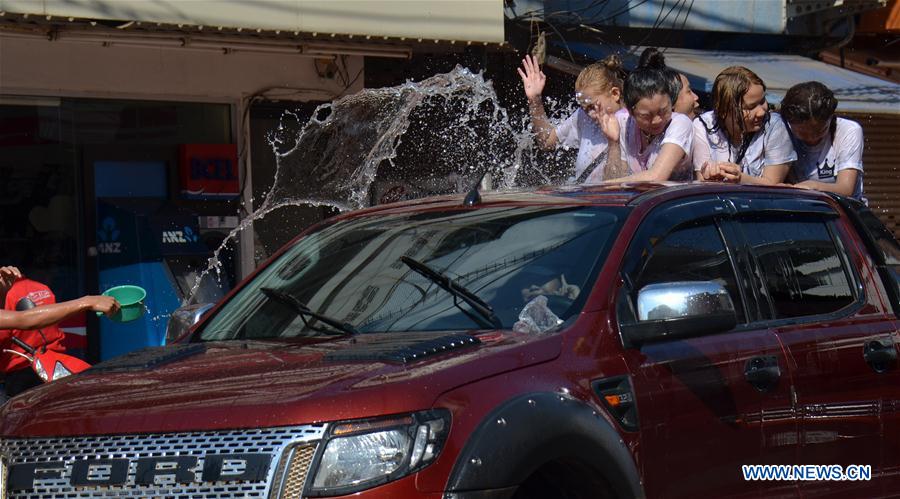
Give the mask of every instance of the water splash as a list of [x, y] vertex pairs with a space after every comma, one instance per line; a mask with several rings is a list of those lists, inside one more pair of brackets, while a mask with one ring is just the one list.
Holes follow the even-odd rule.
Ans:
[[509, 189], [520, 185], [553, 183], [553, 175], [533, 167], [523, 176], [523, 166], [535, 164], [532, 154], [534, 144], [526, 113], [514, 128], [506, 110], [500, 104], [492, 84], [480, 74], [458, 66], [450, 72], [392, 87], [363, 90], [318, 107], [311, 118], [303, 124], [295, 113], [285, 113], [278, 128], [269, 134], [269, 140], [276, 157], [277, 168], [272, 186], [259, 206], [228, 234], [192, 287], [188, 303], [193, 300], [203, 278], [214, 271], [217, 279], [221, 277], [220, 253], [243, 230], [272, 212], [287, 206], [330, 206], [342, 211], [360, 208], [391, 199], [379, 191], [378, 180], [397, 180], [416, 187], [410, 197], [458, 192], [468, 188], [485, 172], [489, 172], [493, 189]]
[[[301, 200], [313, 200], [332, 205], [337, 202], [354, 209], [370, 205], [370, 188], [381, 170], [397, 176], [397, 170], [419, 169], [400, 173], [403, 178], [423, 178], [435, 172], [443, 176], [453, 173], [466, 177], [473, 177], [488, 168], [501, 178], [500, 186], [507, 187], [514, 185], [516, 165], [521, 163], [522, 150], [531, 145], [531, 135], [515, 131], [509, 124], [506, 110], [500, 106], [493, 86], [480, 75], [459, 66], [449, 73], [436, 75], [420, 82], [409, 82], [393, 87], [364, 90], [319, 107], [285, 153], [277, 153], [277, 168], [274, 183], [259, 209], [266, 209], [279, 203]], [[276, 133], [269, 137], [274, 148], [283, 150], [293, 138]], [[404, 162], [394, 161], [407, 143], [414, 148], [418, 157]], [[433, 146], [425, 149], [419, 142], [427, 142]], [[505, 154], [489, 154], [502, 149]], [[447, 165], [452, 160], [458, 164]]]
[[256, 221], [281, 208], [289, 206], [330, 206], [344, 212], [351, 208], [338, 202], [324, 202], [313, 200], [286, 200], [267, 207], [261, 207], [245, 218], [239, 224], [228, 233], [219, 246], [208, 260], [207, 267], [199, 273], [187, 297], [182, 305], [195, 303], [196, 295], [204, 279], [214, 272], [216, 281], [221, 283], [222, 275], [222, 263], [220, 256], [230, 243], [234, 242], [240, 232], [251, 226]]

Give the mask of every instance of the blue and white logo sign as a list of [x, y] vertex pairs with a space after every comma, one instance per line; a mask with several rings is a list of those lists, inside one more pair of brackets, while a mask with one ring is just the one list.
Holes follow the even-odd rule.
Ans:
[[162, 231], [162, 243], [173, 244], [184, 244], [198, 241], [198, 235], [189, 227], [186, 226], [181, 230]]
[[97, 232], [98, 242], [97, 248], [99, 253], [104, 254], [118, 254], [122, 253], [122, 246], [119, 240], [120, 232], [117, 226], [116, 220], [112, 216], [108, 216], [103, 219]]

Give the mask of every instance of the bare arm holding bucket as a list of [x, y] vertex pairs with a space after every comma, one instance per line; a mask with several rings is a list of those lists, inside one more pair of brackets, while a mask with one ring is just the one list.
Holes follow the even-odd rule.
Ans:
[[90, 311], [100, 312], [110, 316], [118, 312], [120, 305], [113, 297], [101, 296], [85, 296], [77, 299], [59, 303], [45, 305], [23, 311], [0, 310], [0, 329], [12, 329], [29, 330], [38, 329], [58, 323], [70, 315]]

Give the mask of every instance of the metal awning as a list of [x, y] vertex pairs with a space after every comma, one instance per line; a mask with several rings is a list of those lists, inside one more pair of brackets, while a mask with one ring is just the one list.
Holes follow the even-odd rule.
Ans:
[[0, 0], [0, 12], [55, 18], [89, 19], [93, 20], [152, 23], [177, 26], [206, 27], [213, 30], [225, 28], [261, 32], [315, 33], [320, 36], [341, 36], [384, 37], [399, 39], [500, 43], [504, 41], [503, 1], [497, 0], [193, 0], [189, 1], [169, 0], [139, 1], [106, 0]]
[[857, 113], [900, 114], [900, 85], [798, 55], [739, 52], [710, 52], [682, 49], [668, 49], [665, 53], [667, 65], [685, 74], [694, 87], [710, 93], [716, 75], [724, 68], [735, 65], [748, 67], [766, 83], [768, 100], [776, 104], [780, 102], [787, 90], [795, 84], [807, 81], [819, 81], [831, 89], [839, 101], [838, 111]]
[[[735, 65], [748, 67], [766, 83], [768, 100], [777, 105], [791, 86], [806, 81], [819, 81], [833, 90], [839, 101], [838, 110], [844, 112], [900, 115], [900, 85], [798, 55], [766, 53], [713, 51], [667, 48], [664, 53], [667, 65], [685, 74], [694, 89], [699, 91], [710, 92], [716, 76], [724, 68]], [[598, 60], [614, 51], [615, 47], [590, 44], [569, 43], [569, 50]], [[624, 59], [626, 66], [633, 67], [641, 50], [630, 50]]]

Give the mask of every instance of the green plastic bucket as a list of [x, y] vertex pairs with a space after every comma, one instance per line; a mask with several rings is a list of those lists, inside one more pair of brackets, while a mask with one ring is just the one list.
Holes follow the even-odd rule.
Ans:
[[[120, 310], [109, 318], [117, 322], [128, 322], [140, 318], [143, 314], [145, 309], [144, 304], [144, 300], [146, 296], [146, 291], [141, 287], [133, 285], [121, 285], [106, 290], [101, 294], [115, 298], [120, 303]], [[103, 315], [100, 311], [97, 315]]]

